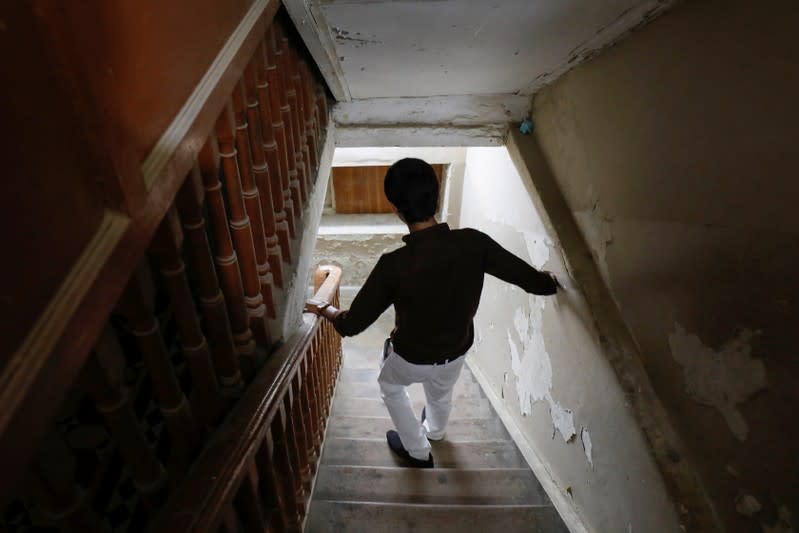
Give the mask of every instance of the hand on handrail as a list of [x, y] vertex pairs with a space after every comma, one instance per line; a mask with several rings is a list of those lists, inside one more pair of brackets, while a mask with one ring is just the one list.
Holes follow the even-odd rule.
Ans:
[[342, 311], [338, 309], [325, 300], [317, 298], [312, 298], [307, 301], [304, 307], [304, 312], [308, 312], [327, 319], [333, 321]]

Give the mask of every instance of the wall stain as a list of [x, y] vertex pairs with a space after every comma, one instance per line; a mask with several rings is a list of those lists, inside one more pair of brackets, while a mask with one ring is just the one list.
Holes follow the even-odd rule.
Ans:
[[682, 325], [675, 323], [675, 332], [670, 335], [668, 340], [673, 358], [683, 367], [686, 391], [691, 398], [702, 404], [712, 406], [719, 410], [733, 434], [741, 441], [746, 439], [749, 428], [737, 405], [746, 401], [755, 393], [765, 388], [767, 384], [765, 365], [762, 361], [751, 356], [751, 341], [753, 334], [751, 330], [742, 330], [736, 338], [729, 340], [717, 351], [703, 344], [699, 337], [686, 331]]

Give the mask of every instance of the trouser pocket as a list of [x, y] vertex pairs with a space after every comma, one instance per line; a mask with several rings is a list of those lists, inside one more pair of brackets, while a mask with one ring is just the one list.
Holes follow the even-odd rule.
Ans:
[[384, 362], [385, 360], [391, 352], [391, 338], [387, 338], [384, 342], [382, 358]]

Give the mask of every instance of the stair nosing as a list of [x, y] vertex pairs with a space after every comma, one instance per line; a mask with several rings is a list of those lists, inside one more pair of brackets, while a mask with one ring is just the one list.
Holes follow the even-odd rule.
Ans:
[[[463, 472], [482, 472], [495, 471], [518, 472], [529, 472], [534, 479], [535, 477], [531, 470], [527, 467], [479, 467], [455, 468], [435, 467], [428, 469], [422, 469], [422, 471], [435, 472], [438, 470], [445, 470], [450, 471], [455, 470], [459, 470]], [[409, 468], [400, 466], [389, 466], [381, 465], [377, 466], [363, 465], [346, 465], [338, 464], [328, 465], [320, 463], [319, 468], [354, 468], [366, 470], [409, 470]]]
[[[509, 443], [516, 444], [510, 439], [487, 439], [447, 441], [446, 437], [443, 442], [447, 442], [452, 445], [459, 446], [464, 444], [477, 443], [500, 443], [505, 444]], [[364, 441], [386, 443], [386, 438], [356, 437], [327, 437], [328, 440], [339, 440], [346, 441], [350, 440], [355, 441]], [[432, 441], [433, 451], [435, 451], [436, 442], [441, 442], [443, 441]]]
[[342, 500], [314, 499], [318, 502], [325, 502], [331, 504], [341, 504], [371, 506], [392, 507], [417, 507], [435, 509], [439, 508], [444, 509], [469, 509], [478, 508], [485, 509], [489, 508], [498, 509], [554, 509], [554, 505], [550, 504], [447, 504], [425, 503], [382, 502], [351, 500]]

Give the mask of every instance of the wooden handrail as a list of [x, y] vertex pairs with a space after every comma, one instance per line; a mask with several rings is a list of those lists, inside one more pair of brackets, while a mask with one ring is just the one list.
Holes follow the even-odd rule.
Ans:
[[[329, 323], [310, 313], [305, 313], [300, 327], [269, 359], [256, 376], [237, 405], [217, 432], [165, 506], [154, 530], [158, 532], [196, 532], [214, 530], [231, 520], [244, 524], [265, 524], [288, 521], [281, 526], [286, 530], [298, 530], [305, 510], [301, 504], [295, 513], [289, 504], [292, 486], [310, 486], [310, 479], [286, 479], [285, 472], [290, 470], [296, 478], [300, 473], [277, 463], [291, 458], [281, 456], [279, 439], [284, 435], [296, 454], [293, 458], [313, 470], [318, 457], [296, 457], [319, 449], [341, 355], [340, 339]], [[342, 272], [339, 267], [325, 266], [318, 268], [315, 279], [315, 297], [338, 303], [338, 293]], [[311, 434], [303, 440], [299, 427], [306, 427]], [[299, 405], [308, 405], [308, 413], [301, 410]], [[303, 417], [291, 419], [292, 411]], [[311, 442], [311, 446], [305, 446], [302, 442]]]

